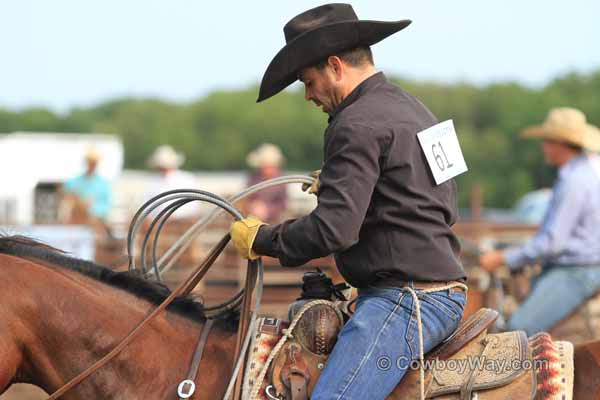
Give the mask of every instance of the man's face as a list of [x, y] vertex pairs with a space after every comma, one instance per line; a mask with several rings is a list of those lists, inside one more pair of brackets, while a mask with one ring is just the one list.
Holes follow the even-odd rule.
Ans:
[[160, 173], [160, 174], [165, 176], [170, 174], [171, 173], [176, 169], [174, 168], [162, 166], [160, 166], [159, 165], [158, 170]]
[[299, 74], [299, 78], [305, 87], [305, 99], [308, 101], [313, 101], [317, 107], [321, 107], [324, 113], [331, 114], [340, 103], [335, 99], [339, 98], [338, 93], [338, 86], [333, 72], [330, 66], [326, 65], [322, 70], [315, 67], [304, 68]]
[[97, 167], [98, 163], [98, 161], [93, 159], [88, 159], [87, 162], [87, 173], [90, 174], [94, 173]]
[[270, 179], [276, 177], [280, 175], [280, 171], [278, 166], [266, 164], [260, 167], [260, 172], [261, 176], [265, 179]]
[[564, 157], [564, 153], [568, 150], [568, 147], [564, 144], [558, 141], [548, 139], [544, 139], [542, 143], [542, 149], [546, 163], [553, 166], [561, 166], [561, 161]]

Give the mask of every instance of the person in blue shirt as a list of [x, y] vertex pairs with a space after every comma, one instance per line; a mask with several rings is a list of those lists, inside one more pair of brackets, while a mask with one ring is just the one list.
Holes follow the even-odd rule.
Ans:
[[481, 267], [491, 272], [504, 264], [513, 271], [531, 264], [538, 263], [542, 264], [542, 273], [535, 281], [531, 294], [509, 319], [507, 329], [512, 330], [524, 330], [529, 335], [548, 330], [571, 313], [588, 298], [600, 289], [600, 158], [593, 153], [600, 151], [600, 130], [587, 122], [584, 114], [578, 110], [570, 108], [555, 108], [550, 111], [544, 124], [525, 129], [523, 137], [537, 137], [543, 139], [542, 148], [546, 162], [558, 168], [558, 177], [553, 188], [551, 201], [535, 236], [522, 246], [502, 251], [485, 252], [480, 258]]
[[109, 181], [97, 174], [97, 167], [101, 157], [100, 152], [94, 148], [90, 148], [87, 152], [85, 158], [87, 166], [84, 174], [71, 179], [65, 182], [63, 188], [66, 194], [72, 194], [82, 203], [89, 216], [104, 222], [106, 219], [111, 207], [112, 196]]

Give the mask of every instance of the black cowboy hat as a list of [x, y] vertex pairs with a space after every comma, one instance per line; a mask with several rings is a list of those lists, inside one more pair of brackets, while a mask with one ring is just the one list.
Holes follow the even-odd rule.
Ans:
[[278, 93], [295, 81], [300, 70], [317, 63], [331, 55], [360, 46], [368, 46], [376, 43], [408, 26], [412, 21], [406, 20], [389, 22], [365, 20], [359, 20], [350, 4], [328, 4], [311, 9], [296, 16], [285, 25], [284, 30], [286, 45], [278, 52], [269, 65], [263, 77], [257, 102], [262, 101]]

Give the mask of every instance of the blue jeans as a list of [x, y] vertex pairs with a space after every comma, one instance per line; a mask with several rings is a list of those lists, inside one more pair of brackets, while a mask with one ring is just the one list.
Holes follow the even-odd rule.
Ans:
[[524, 330], [530, 336], [538, 332], [549, 330], [558, 322], [567, 316], [600, 288], [600, 266], [570, 266], [565, 267], [552, 267], [544, 270], [534, 282], [531, 294], [511, 316], [507, 325], [507, 330]]
[[[311, 400], [374, 400], [383, 399], [392, 392], [411, 365], [411, 360], [419, 360], [419, 347], [416, 314], [412, 296], [406, 289], [394, 288], [368, 288], [359, 290], [355, 312], [339, 334], [337, 342], [319, 379], [311, 396]], [[466, 293], [447, 290], [426, 294], [416, 290], [421, 306], [421, 315], [423, 328], [424, 352], [429, 351], [455, 331], [462, 317], [466, 300]]]

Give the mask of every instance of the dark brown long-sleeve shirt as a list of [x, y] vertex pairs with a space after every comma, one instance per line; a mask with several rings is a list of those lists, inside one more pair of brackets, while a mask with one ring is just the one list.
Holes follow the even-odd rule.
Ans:
[[330, 118], [324, 140], [324, 162], [321, 173], [317, 207], [310, 215], [273, 226], [263, 226], [259, 231], [253, 247], [257, 253], [279, 258], [282, 265], [291, 266], [300, 265], [311, 259], [334, 253], [339, 272], [352, 286], [380, 285], [401, 280], [442, 281], [461, 279], [467, 277], [457, 257], [460, 249], [458, 240], [450, 229], [457, 217], [456, 185], [453, 179], [436, 186], [417, 138], [417, 133], [436, 124], [437, 120], [421, 102], [388, 81], [383, 73], [377, 73], [364, 81], [340, 104]]

